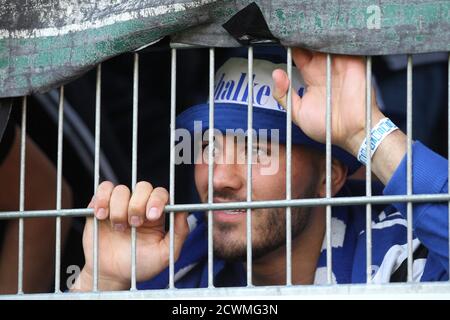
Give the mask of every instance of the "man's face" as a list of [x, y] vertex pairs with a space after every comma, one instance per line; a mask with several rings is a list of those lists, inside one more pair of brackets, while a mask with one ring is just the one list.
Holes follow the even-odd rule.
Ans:
[[[246, 149], [245, 143], [226, 138], [222, 142], [215, 142], [215, 156], [227, 160], [214, 164], [213, 177], [214, 203], [246, 201], [247, 173], [247, 165], [236, 159], [236, 155], [245, 155]], [[286, 149], [284, 145], [280, 145], [276, 152], [271, 152], [271, 145], [259, 146], [255, 144], [253, 153], [252, 188], [252, 200], [256, 201], [265, 200], [280, 200], [286, 198]], [[213, 232], [215, 256], [228, 260], [245, 260], [246, 254], [246, 210], [213, 211]], [[252, 209], [252, 235], [253, 257], [257, 259], [285, 245], [286, 224], [284, 208]], [[317, 197], [320, 188], [322, 156], [317, 152], [305, 147], [292, 145], [292, 199]], [[195, 182], [202, 203], [208, 201], [208, 163], [195, 164]], [[292, 208], [292, 237], [299, 235], [308, 224], [311, 208], [307, 207]], [[273, 174], [267, 175], [264, 169], [267, 165], [267, 159], [278, 162], [277, 170]], [[259, 159], [266, 157], [263, 165]], [[204, 148], [209, 147], [205, 143]]]

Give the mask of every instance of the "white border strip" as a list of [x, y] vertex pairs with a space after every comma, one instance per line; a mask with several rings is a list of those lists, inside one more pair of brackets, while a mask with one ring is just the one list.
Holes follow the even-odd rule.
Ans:
[[0, 295], [1, 300], [71, 300], [77, 299], [81, 300], [100, 299], [192, 299], [282, 299], [300, 299], [304, 300], [327, 299], [352, 299], [361, 300], [378, 299], [382, 300], [415, 299], [450, 299], [450, 287], [448, 282], [431, 282], [427, 283], [413, 283], [407, 284], [403, 283], [377, 284], [368, 285], [364, 284], [359, 284], [322, 286], [318, 285], [286, 286], [271, 286], [244, 288], [233, 287], [223, 288], [169, 289], [105, 292], [64, 293], [9, 295]]
[[178, 3], [167, 5], [163, 5], [147, 8], [137, 10], [133, 12], [126, 12], [110, 16], [100, 20], [86, 22], [78, 24], [70, 24], [59, 28], [53, 27], [38, 29], [26, 29], [11, 31], [4, 29], [0, 29], [0, 39], [11, 38], [18, 39], [27, 38], [25, 39], [44, 37], [62, 36], [72, 32], [77, 32], [91, 29], [95, 29], [111, 25], [120, 22], [124, 22], [132, 20], [153, 17], [170, 13], [175, 13], [197, 8], [206, 5], [216, 2], [218, 0], [199, 0], [186, 3]]

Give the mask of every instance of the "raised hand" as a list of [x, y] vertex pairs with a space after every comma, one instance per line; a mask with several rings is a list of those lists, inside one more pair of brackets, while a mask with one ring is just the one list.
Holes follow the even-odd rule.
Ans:
[[[147, 280], [158, 274], [168, 266], [169, 258], [169, 233], [165, 231], [163, 209], [169, 198], [168, 192], [163, 188], [153, 188], [149, 182], [138, 182], [133, 195], [125, 185], [114, 186], [111, 182], [106, 181], [100, 184], [95, 195], [88, 207], [93, 208], [96, 216], [99, 220], [99, 248], [98, 252], [99, 272], [99, 290], [117, 290], [129, 288], [131, 279], [131, 226], [135, 226], [137, 231], [136, 252], [137, 257], [136, 272], [137, 281]], [[87, 218], [83, 236], [83, 245], [86, 263], [72, 290], [88, 290], [92, 287], [93, 267], [93, 218]], [[174, 254], [176, 260], [179, 255], [180, 251], [188, 232], [187, 213], [178, 213], [175, 218], [174, 229]]]
[[[332, 61], [331, 101], [332, 105], [332, 143], [341, 147], [354, 154], [361, 144], [365, 136], [365, 119], [366, 83], [365, 64], [363, 58], [354, 56], [334, 55]], [[292, 90], [293, 101], [292, 108], [293, 121], [310, 137], [316, 141], [324, 143], [326, 138], [326, 125], [325, 121], [326, 107], [326, 54], [295, 48], [292, 52], [293, 59], [304, 80], [307, 87], [302, 99]], [[286, 73], [282, 70], [278, 69], [273, 72], [274, 88], [274, 98], [286, 108], [286, 100], [289, 81]], [[375, 96], [372, 88], [372, 123], [374, 124], [384, 117], [377, 106]]]
[[[355, 156], [366, 136], [365, 129], [366, 81], [365, 62], [362, 57], [339, 55], [333, 55], [331, 67], [332, 80], [331, 85], [332, 123], [331, 138], [333, 144], [339, 146]], [[305, 93], [301, 99], [292, 89], [292, 114], [293, 120], [310, 138], [325, 144], [326, 136], [326, 92], [327, 88], [326, 81], [326, 54], [296, 48], [291, 50], [294, 61], [304, 80], [307, 87]], [[372, 170], [385, 185], [392, 176], [406, 152], [406, 137], [400, 130], [396, 130], [385, 138], [375, 153], [372, 159]], [[273, 96], [280, 104], [286, 108], [287, 92], [290, 84], [285, 71], [278, 69], [273, 72], [274, 87]], [[385, 117], [379, 109], [375, 97], [374, 89], [372, 89], [372, 127]]]

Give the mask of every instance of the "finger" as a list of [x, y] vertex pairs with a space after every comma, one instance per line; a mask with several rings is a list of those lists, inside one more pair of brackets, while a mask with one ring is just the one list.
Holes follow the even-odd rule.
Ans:
[[95, 195], [93, 199], [94, 203], [94, 211], [97, 218], [101, 220], [107, 219], [109, 214], [109, 204], [111, 196], [114, 186], [112, 182], [108, 181], [103, 181], [98, 187]]
[[333, 71], [340, 73], [352, 72], [356, 71], [360, 73], [363, 72], [365, 73], [365, 63], [366, 59], [365, 57], [345, 55], [340, 55], [338, 56], [334, 56], [332, 60], [332, 63]]
[[144, 221], [146, 214], [146, 206], [153, 189], [152, 185], [148, 182], [142, 181], [137, 183], [134, 191], [131, 197], [128, 208], [128, 220], [130, 225], [136, 227], [141, 226]]
[[161, 218], [163, 213], [164, 207], [168, 202], [169, 200], [169, 194], [166, 189], [160, 187], [156, 188], [155, 188], [151, 194], [147, 204], [147, 211], [146, 216], [149, 221], [155, 221]]
[[322, 83], [326, 74], [326, 54], [318, 52], [313, 52], [306, 49], [298, 48], [294, 48], [292, 54], [293, 60], [304, 81], [306, 85], [312, 85]]
[[91, 199], [88, 205], [87, 204], [87, 208], [94, 208], [95, 194]]
[[293, 48], [292, 51], [292, 56], [296, 66], [300, 69], [300, 71], [304, 68], [312, 61], [314, 54], [310, 51], [306, 49], [300, 48]]
[[[180, 212], [175, 214], [174, 225], [174, 255], [175, 259], [178, 259], [180, 252], [185, 240], [189, 233], [189, 226], [187, 221], [188, 213], [186, 212]], [[170, 233], [167, 233], [164, 240], [168, 245], [170, 242]]]
[[130, 192], [129, 188], [123, 185], [119, 185], [114, 188], [111, 196], [110, 203], [110, 218], [112, 226], [115, 231], [123, 231], [127, 228], [128, 208], [130, 197]]
[[274, 83], [273, 96], [278, 103], [286, 109], [287, 94], [289, 86], [289, 80], [287, 75], [285, 71], [281, 69], [276, 69], [272, 72], [272, 76]]
[[[276, 101], [285, 109], [287, 109], [287, 100], [289, 84], [290, 82], [287, 75], [285, 71], [281, 69], [275, 69], [272, 74], [274, 85], [273, 95]], [[302, 100], [298, 95], [295, 90], [292, 90], [292, 108], [293, 120], [298, 126], [300, 122], [299, 115]]]

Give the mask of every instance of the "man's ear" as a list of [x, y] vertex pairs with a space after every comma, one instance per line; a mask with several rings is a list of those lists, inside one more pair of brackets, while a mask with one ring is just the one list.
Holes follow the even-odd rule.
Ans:
[[[347, 175], [348, 169], [342, 162], [336, 159], [332, 158], [332, 165], [331, 190], [332, 196], [336, 195], [344, 185], [347, 179]], [[323, 175], [322, 173], [321, 178], [321, 184], [319, 193], [320, 197], [326, 197], [326, 169], [324, 165]]]

